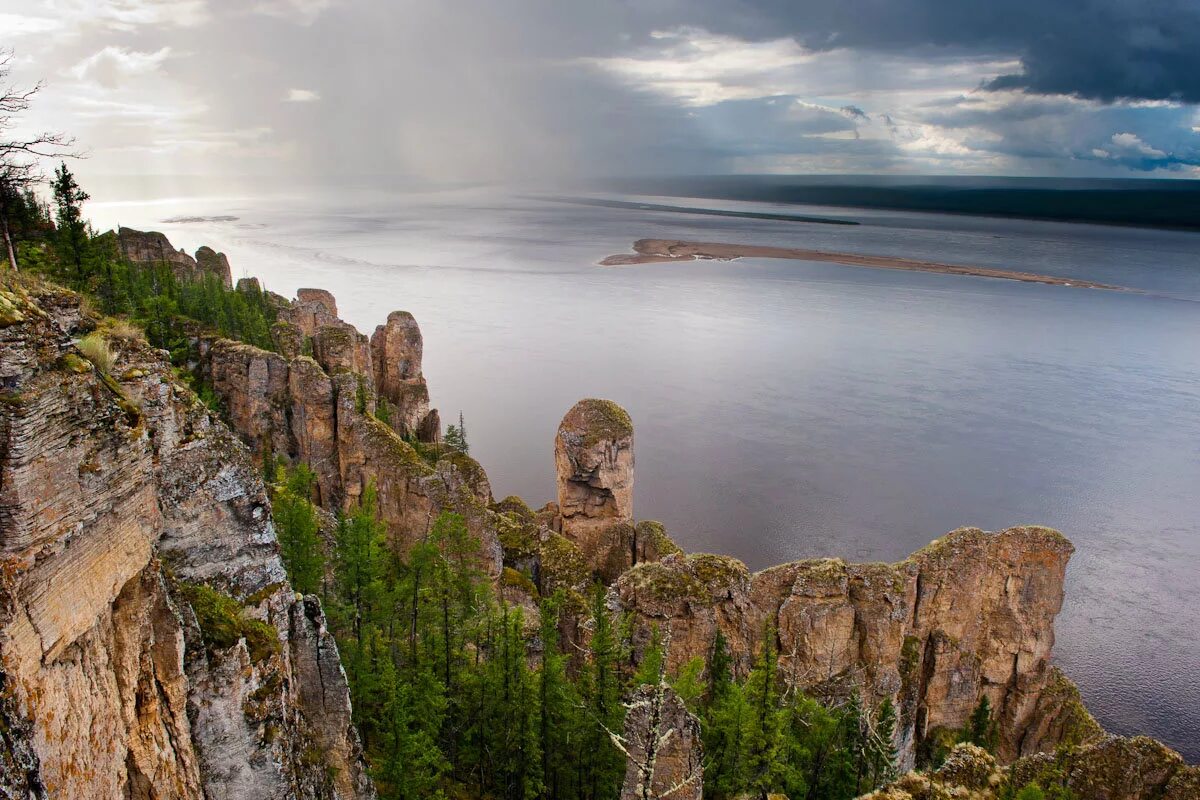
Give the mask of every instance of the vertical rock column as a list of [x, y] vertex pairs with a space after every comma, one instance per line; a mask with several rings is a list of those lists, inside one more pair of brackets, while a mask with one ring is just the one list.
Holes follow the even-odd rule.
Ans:
[[428, 389], [422, 373], [423, 339], [415, 318], [407, 311], [392, 311], [385, 324], [378, 326], [371, 338], [371, 356], [376, 390], [381, 398], [391, 404], [390, 415], [392, 427], [403, 435], [416, 437], [424, 441], [435, 441], [440, 434], [440, 425], [435, 412], [430, 410]]
[[557, 478], [558, 515], [556, 525], [564, 536], [576, 544], [595, 573], [605, 580], [610, 580], [636, 561], [636, 530], [633, 525], [633, 425], [628, 413], [613, 401], [586, 398], [578, 403], [562, 418], [555, 440], [555, 459]]

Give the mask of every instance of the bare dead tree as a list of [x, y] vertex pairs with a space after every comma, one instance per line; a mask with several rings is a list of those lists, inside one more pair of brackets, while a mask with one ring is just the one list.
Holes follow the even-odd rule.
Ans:
[[6, 250], [8, 266], [15, 271], [19, 268], [10, 226], [10, 216], [14, 200], [23, 192], [45, 179], [40, 167], [40, 159], [50, 157], [83, 157], [75, 148], [75, 139], [62, 133], [49, 131], [17, 133], [22, 115], [27, 112], [43, 85], [40, 81], [30, 87], [17, 87], [8, 81], [15, 55], [11, 49], [0, 49], [0, 223]]

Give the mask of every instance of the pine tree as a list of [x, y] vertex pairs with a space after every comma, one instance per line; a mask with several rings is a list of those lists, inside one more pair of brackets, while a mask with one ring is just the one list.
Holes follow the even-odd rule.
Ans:
[[752, 709], [746, 748], [748, 788], [757, 794], [764, 795], [773, 791], [776, 776], [777, 756], [780, 744], [781, 721], [779, 712], [778, 673], [778, 663], [774, 629], [768, 625], [764, 629], [760, 654], [746, 682], [746, 697]]
[[718, 628], [713, 643], [708, 665], [708, 684], [706, 702], [711, 703], [716, 702], [732, 683], [732, 661], [727, 641], [722, 631]]
[[870, 768], [868, 790], [872, 790], [892, 779], [895, 775], [897, 755], [894, 740], [897, 717], [895, 707], [889, 696], [881, 704], [874, 722], [869, 731], [868, 758]]
[[58, 244], [66, 260], [75, 268], [73, 277], [76, 288], [82, 289], [86, 288], [86, 276], [84, 270], [85, 249], [88, 241], [87, 225], [82, 216], [82, 203], [91, 198], [79, 185], [64, 162], [55, 171], [52, 183], [52, 190], [56, 208], [56, 221], [58, 233]]
[[336, 538], [335, 578], [337, 585], [337, 605], [344, 609], [348, 625], [358, 646], [362, 647], [364, 626], [385, 616], [387, 591], [384, 582], [386, 571], [386, 529], [377, 517], [377, 491], [371, 482], [364, 490], [358, 503], [348, 514], [339, 517]]
[[284, 485], [275, 487], [272, 496], [274, 516], [281, 553], [291, 584], [296, 591], [305, 594], [314, 594], [320, 592], [324, 574], [324, 557], [315, 508], [311, 498], [316, 476], [305, 464], [301, 463], [286, 472]]
[[996, 726], [992, 718], [990, 701], [986, 694], [984, 694], [970, 716], [968, 721], [963, 740], [981, 747], [991, 752], [995, 746]]
[[589, 754], [584, 767], [584, 778], [581, 795], [588, 800], [606, 800], [616, 795], [624, 773], [624, 758], [613, 744], [610, 735], [620, 730], [623, 720], [623, 709], [620, 702], [620, 678], [618, 670], [618, 642], [606, 604], [604, 587], [598, 584], [592, 590], [591, 613], [594, 627], [590, 645], [591, 662], [585, 689], [585, 700], [590, 723], [586, 729], [584, 751]]

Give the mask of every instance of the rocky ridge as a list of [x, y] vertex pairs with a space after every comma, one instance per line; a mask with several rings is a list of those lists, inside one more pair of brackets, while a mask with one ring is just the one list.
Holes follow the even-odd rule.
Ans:
[[957, 745], [942, 766], [928, 774], [909, 773], [891, 784], [859, 800], [999, 800], [1013, 795], [1007, 793], [1035, 783], [1039, 789], [1065, 788], [1082, 800], [1196, 800], [1200, 795], [1200, 767], [1185, 765], [1180, 755], [1149, 737], [1104, 736], [1089, 744], [1055, 753], [1041, 753], [1022, 758], [1008, 766], [1001, 766], [986, 750], [970, 744]]
[[193, 280], [209, 275], [214, 275], [227, 287], [232, 287], [232, 274], [230, 264], [225, 254], [217, 252], [206, 246], [199, 247], [194, 257], [181, 250], [175, 250], [165, 235], [159, 232], [147, 232], [121, 227], [117, 233], [118, 246], [124, 258], [132, 263], [142, 265], [167, 265], [179, 280]]
[[[131, 335], [112, 336], [113, 364], [97, 366], [83, 357], [73, 340], [96, 326], [72, 293], [41, 285], [8, 280], [0, 295], [0, 683], [4, 690], [0, 706], [0, 796], [98, 798], [373, 798], [352, 723], [346, 681], [318, 600], [293, 594], [279, 558], [269, 503], [250, 452], [173, 375], [165, 356]], [[237, 633], [227, 640], [216, 637], [213, 621], [230, 624]]]
[[[231, 342], [214, 342], [207, 353], [214, 385], [228, 403], [234, 427], [257, 449], [270, 431], [276, 451], [313, 465], [329, 508], [351, 501], [365, 484], [364, 471], [380, 486], [382, 513], [401, 543], [421, 537], [440, 507], [464, 512], [492, 558], [489, 565], [508, 601], [535, 613], [535, 596], [563, 589], [574, 599], [560, 632], [566, 642], [583, 645], [591, 630], [583, 594], [595, 579], [609, 586], [607, 605], [615, 617], [629, 616], [637, 661], [656, 628], [669, 630], [668, 664], [673, 668], [708, 654], [718, 629], [726, 636], [738, 674], [747, 674], [765, 628], [773, 634], [787, 684], [819, 696], [842, 697], [856, 689], [874, 703], [890, 696], [900, 712], [896, 745], [904, 768], [912, 766], [921, 747], [963, 724], [984, 695], [998, 714], [998, 755], [1005, 761], [1052, 748], [1068, 737], [1096, 737], [1100, 732], [1069, 680], [1050, 665], [1054, 619], [1062, 605], [1064, 571], [1074, 547], [1057, 531], [1030, 525], [991, 533], [971, 528], [955, 530], [897, 564], [849, 564], [836, 558], [799, 561], [752, 573], [738, 560], [718, 554], [684, 554], [659, 523], [633, 519], [634, 431], [629, 415], [614, 402], [592, 398], [581, 401], [564, 415], [554, 441], [558, 499], [535, 511], [518, 497], [493, 502], [482, 467], [461, 454], [446, 454], [431, 468], [404, 439], [372, 416], [382, 385], [419, 376], [420, 333], [410, 315], [395, 311], [366, 348], [364, 337], [338, 319], [331, 295], [303, 289], [280, 316], [316, 333], [338, 325], [366, 358], [318, 362], [300, 355], [287, 358]], [[442, 487], [470, 474], [475, 492], [430, 492], [423, 480], [432, 468], [443, 473]], [[365, 402], [356, 410], [348, 397], [365, 389]]]

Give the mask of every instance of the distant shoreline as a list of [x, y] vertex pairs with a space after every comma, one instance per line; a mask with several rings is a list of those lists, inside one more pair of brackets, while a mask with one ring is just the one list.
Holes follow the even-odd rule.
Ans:
[[634, 253], [609, 256], [598, 262], [600, 266], [609, 267], [696, 260], [731, 260], [741, 258], [769, 258], [829, 262], [852, 266], [992, 278], [1042, 284], [1116, 291], [1137, 291], [1130, 288], [1028, 272], [984, 267], [946, 264], [898, 257], [867, 255], [795, 248], [725, 243], [712, 243], [659, 239], [640, 239], [633, 243]]
[[856, 221], [830, 217], [786, 214], [770, 212], [741, 211], [720, 209], [700, 208], [598, 198], [560, 197], [537, 197], [533, 199], [553, 202], [609, 208], [663, 212], [780, 221], [821, 224], [854, 226], [861, 224]]

